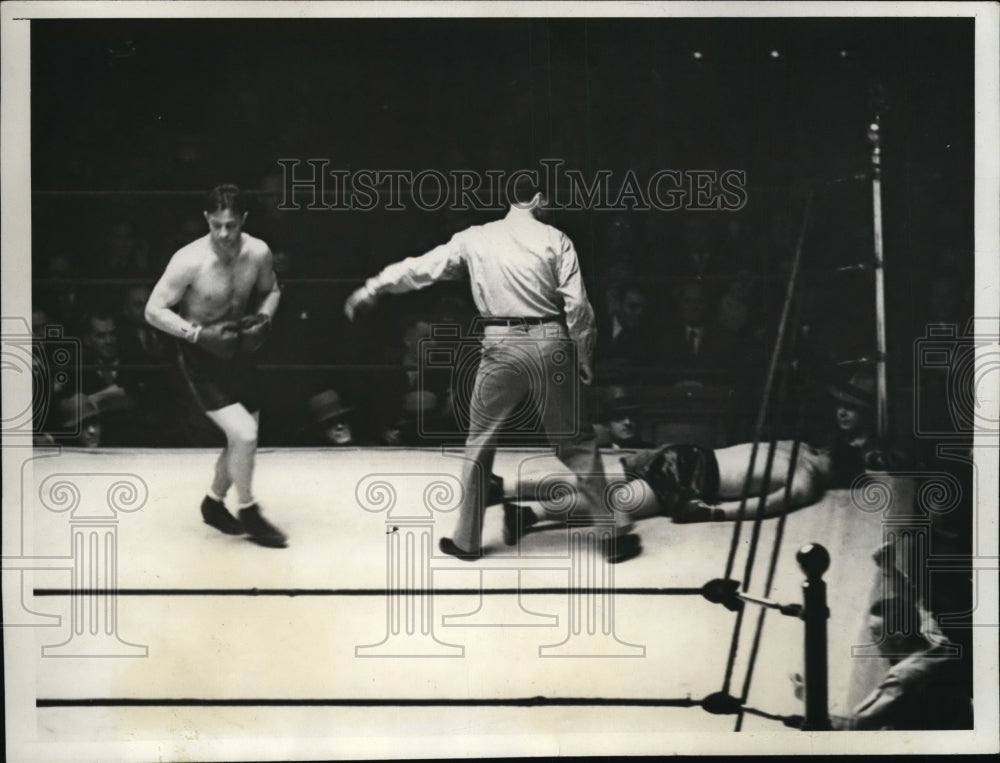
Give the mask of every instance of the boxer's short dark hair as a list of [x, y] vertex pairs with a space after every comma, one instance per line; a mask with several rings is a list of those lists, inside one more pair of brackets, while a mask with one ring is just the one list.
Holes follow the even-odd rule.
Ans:
[[239, 216], [246, 212], [241, 191], [235, 184], [222, 184], [214, 188], [206, 194], [204, 210], [210, 213], [225, 211], [231, 211]]

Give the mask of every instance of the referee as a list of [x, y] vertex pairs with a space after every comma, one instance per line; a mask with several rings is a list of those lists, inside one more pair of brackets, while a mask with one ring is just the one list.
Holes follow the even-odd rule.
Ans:
[[359, 308], [372, 307], [381, 296], [422, 289], [438, 281], [459, 279], [468, 274], [483, 328], [482, 355], [470, 401], [470, 425], [462, 471], [463, 497], [453, 538], [441, 537], [440, 551], [470, 562], [482, 557], [482, 522], [485, 509], [486, 475], [491, 475], [498, 433], [528, 397], [538, 411], [550, 444], [556, 448], [556, 456], [577, 475], [580, 493], [579, 513], [568, 518], [581, 524], [613, 523], [614, 533], [603, 545], [604, 558], [612, 564], [635, 557], [642, 550], [638, 535], [632, 534], [629, 515], [610, 509], [605, 500], [606, 477], [591, 425], [578, 421], [580, 396], [573, 394], [576, 374], [565, 371], [575, 356], [579, 380], [586, 386], [593, 382], [592, 357], [596, 336], [594, 313], [586, 294], [574, 245], [564, 233], [541, 221], [548, 201], [525, 172], [518, 175], [509, 212], [501, 219], [466, 229], [425, 254], [389, 265], [349, 296], [344, 312], [351, 321]]

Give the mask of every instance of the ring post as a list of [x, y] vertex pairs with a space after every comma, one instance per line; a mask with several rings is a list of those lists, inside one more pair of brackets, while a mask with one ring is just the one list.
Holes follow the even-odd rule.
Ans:
[[801, 729], [808, 731], [831, 730], [831, 725], [828, 710], [827, 622], [829, 615], [826, 599], [826, 585], [822, 578], [830, 563], [829, 552], [820, 544], [808, 544], [797, 552], [796, 558], [807, 579], [803, 582], [805, 637], [805, 715]]

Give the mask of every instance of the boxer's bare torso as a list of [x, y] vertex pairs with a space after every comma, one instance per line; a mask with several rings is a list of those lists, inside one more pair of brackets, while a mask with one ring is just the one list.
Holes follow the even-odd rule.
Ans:
[[224, 247], [216, 243], [210, 233], [183, 247], [174, 254], [151, 295], [147, 309], [147, 317], [153, 325], [176, 336], [182, 336], [184, 327], [189, 324], [208, 326], [226, 321], [238, 321], [245, 313], [252, 292], [269, 293], [275, 286], [275, 277], [271, 263], [271, 254], [266, 242], [241, 232]]
[[[242, 233], [239, 251], [227, 257], [221, 257], [213, 249], [207, 235], [185, 246], [175, 254], [187, 281], [185, 292], [175, 307], [182, 317], [202, 325], [209, 325], [228, 320], [239, 320], [245, 313], [248, 300], [261, 277], [268, 249], [264, 242]], [[267, 292], [269, 284], [259, 290]]]
[[[719, 467], [720, 480], [719, 495], [723, 498], [737, 498], [741, 496], [749, 465], [753, 445], [749, 443], [742, 443], [714, 450]], [[829, 481], [832, 468], [829, 454], [806, 443], [801, 443], [795, 465], [799, 480], [805, 478], [825, 487]], [[774, 490], [783, 487], [787, 478], [793, 443], [789, 441], [777, 441], [769, 483]], [[765, 442], [760, 445], [755, 459], [751, 490], [758, 490], [763, 480], [769, 444]]]

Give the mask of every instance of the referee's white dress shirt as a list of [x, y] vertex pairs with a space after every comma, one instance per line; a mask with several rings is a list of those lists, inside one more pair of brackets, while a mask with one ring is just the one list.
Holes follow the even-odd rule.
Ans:
[[454, 235], [451, 240], [420, 256], [408, 258], [388, 266], [365, 283], [373, 294], [398, 293], [420, 289], [442, 280], [456, 280], [468, 272], [474, 301], [482, 317], [533, 318], [565, 315], [567, 330], [583, 357], [592, 360], [596, 332], [594, 316], [581, 276], [577, 254], [569, 237], [555, 228], [539, 221], [527, 210], [512, 208], [504, 218], [484, 225], [473, 226]]

